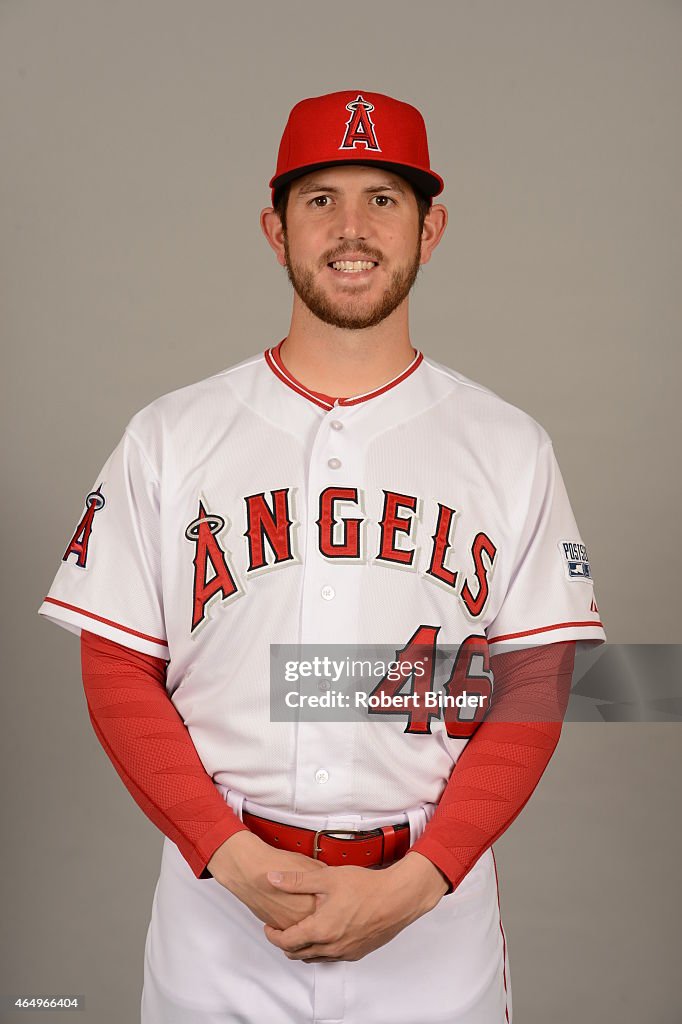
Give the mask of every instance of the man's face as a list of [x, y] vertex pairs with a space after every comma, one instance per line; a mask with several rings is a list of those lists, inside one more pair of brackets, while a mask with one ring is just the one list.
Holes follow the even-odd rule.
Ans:
[[[303, 176], [292, 183], [287, 207], [284, 249], [288, 276], [297, 294], [314, 315], [324, 322], [343, 329], [356, 330], [374, 326], [386, 318], [406, 299], [420, 269], [421, 245], [416, 198], [410, 184], [395, 173], [367, 166], [334, 166]], [[338, 261], [372, 261], [373, 267], [361, 270], [347, 264], [334, 268], [331, 264]]]

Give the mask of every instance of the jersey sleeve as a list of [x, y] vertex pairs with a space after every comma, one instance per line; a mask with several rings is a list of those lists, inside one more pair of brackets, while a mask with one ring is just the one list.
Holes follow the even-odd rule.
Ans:
[[143, 653], [170, 659], [163, 609], [160, 538], [160, 486], [159, 479], [136, 437], [126, 428], [123, 437], [105, 463], [85, 498], [79, 520], [67, 545], [56, 575], [38, 613], [79, 636], [83, 629]]
[[551, 440], [546, 436], [539, 448], [531, 487], [528, 495], [525, 519], [509, 565], [504, 575], [507, 585], [501, 604], [486, 631], [491, 649], [501, 650], [504, 645], [530, 646], [568, 640], [604, 643], [606, 636], [595, 599], [593, 579], [586, 547], [579, 532]]

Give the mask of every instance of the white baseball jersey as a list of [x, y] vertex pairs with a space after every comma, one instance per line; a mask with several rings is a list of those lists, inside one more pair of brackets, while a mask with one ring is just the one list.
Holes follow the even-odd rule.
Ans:
[[492, 654], [506, 644], [606, 639], [594, 598], [588, 555], [577, 527], [548, 433], [531, 417], [481, 385], [419, 353], [398, 377], [370, 393], [331, 402], [305, 388], [286, 371], [277, 346], [197, 383], [162, 396], [135, 415], [93, 484], [40, 613], [77, 634], [84, 628], [132, 648], [168, 659], [167, 691], [182, 716], [205, 767], [214, 780], [266, 806], [296, 812], [354, 812], [375, 816], [438, 800], [468, 737], [449, 731], [444, 712], [431, 716], [428, 729], [410, 728], [409, 715], [355, 722], [273, 722], [270, 718], [270, 644], [389, 644], [398, 652], [418, 635], [454, 647], [472, 635], [487, 638]]

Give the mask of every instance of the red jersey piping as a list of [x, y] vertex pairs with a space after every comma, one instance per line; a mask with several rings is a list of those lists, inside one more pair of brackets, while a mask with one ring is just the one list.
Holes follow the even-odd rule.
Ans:
[[279, 379], [293, 390], [322, 408], [330, 411], [335, 405], [346, 406], [352, 406], [371, 399], [384, 393], [403, 381], [415, 371], [423, 360], [423, 353], [417, 350], [412, 361], [399, 375], [380, 387], [361, 395], [345, 398], [336, 398], [327, 394], [313, 391], [305, 386], [292, 375], [283, 364], [279, 351], [285, 339], [281, 340], [277, 346], [265, 351], [264, 356], [267, 364]]
[[503, 957], [503, 981], [505, 997], [505, 1022], [509, 1022], [509, 1006], [508, 991], [506, 971], [506, 961], [507, 957], [506, 946], [506, 937], [502, 923], [500, 902], [499, 883], [496, 861], [494, 851], [491, 846], [491, 852], [493, 861], [495, 877], [498, 909], [498, 918], [500, 930], [502, 937], [503, 947], [502, 951]]
[[599, 620], [595, 621], [577, 621], [565, 622], [508, 634], [500, 635], [488, 639], [488, 644], [492, 643], [539, 633], [571, 627], [588, 627], [593, 626], [603, 628], [603, 623]]
[[147, 635], [125, 626], [112, 620], [99, 616], [86, 610], [51, 597], [47, 596], [45, 602], [54, 604], [87, 617], [118, 629], [126, 633], [162, 646], [167, 647], [167, 642]]

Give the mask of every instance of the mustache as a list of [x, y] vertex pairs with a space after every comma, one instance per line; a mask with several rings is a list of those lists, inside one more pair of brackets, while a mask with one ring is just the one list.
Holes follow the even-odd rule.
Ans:
[[324, 258], [325, 265], [331, 262], [334, 262], [345, 259], [346, 255], [352, 254], [355, 260], [363, 259], [369, 261], [382, 262], [382, 256], [379, 252], [363, 249], [358, 251], [357, 247], [348, 247], [342, 251], [329, 255]]

